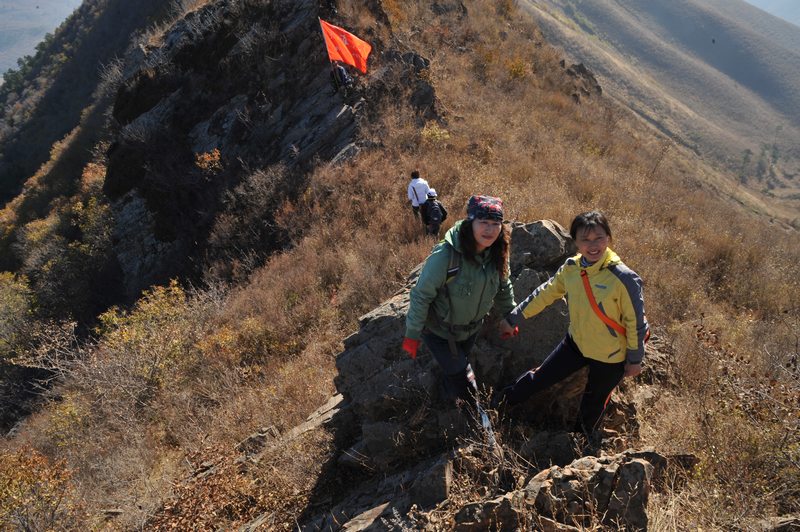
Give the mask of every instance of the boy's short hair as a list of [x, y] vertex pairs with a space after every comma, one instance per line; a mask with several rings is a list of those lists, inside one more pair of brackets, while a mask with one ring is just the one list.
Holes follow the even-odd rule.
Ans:
[[608, 237], [611, 238], [612, 236], [608, 221], [604, 214], [597, 210], [587, 211], [576, 216], [573, 220], [570, 227], [570, 235], [574, 241], [576, 240], [578, 231], [589, 231], [595, 228], [599, 227], [604, 230]]

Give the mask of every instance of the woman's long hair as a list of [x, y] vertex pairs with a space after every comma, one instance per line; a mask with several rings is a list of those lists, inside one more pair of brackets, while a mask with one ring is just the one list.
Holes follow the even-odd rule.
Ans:
[[[511, 237], [511, 232], [507, 224], [502, 224], [500, 234], [490, 248], [491, 258], [499, 274], [501, 281], [510, 275], [509, 266], [509, 261]], [[466, 218], [459, 228], [459, 239], [466, 258], [470, 260], [477, 261], [476, 256], [476, 244], [472, 228], [472, 222]]]

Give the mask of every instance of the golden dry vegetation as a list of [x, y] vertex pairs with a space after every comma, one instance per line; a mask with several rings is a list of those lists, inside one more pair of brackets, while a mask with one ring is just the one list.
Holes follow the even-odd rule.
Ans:
[[[320, 481], [320, 465], [336, 452], [334, 437], [318, 432], [272, 447], [258, 464], [236, 464], [233, 448], [261, 426], [281, 433], [296, 425], [334, 393], [334, 358], [362, 315], [402, 286], [408, 271], [424, 259], [432, 243], [419, 237], [404, 195], [409, 170], [419, 167], [457, 220], [470, 193], [501, 195], [511, 219], [526, 221], [549, 218], [566, 225], [577, 212], [599, 207], [611, 217], [616, 249], [644, 278], [648, 317], [673, 350], [673, 384], [665, 386], [653, 409], [642, 413], [642, 443], [663, 452], [695, 453], [701, 461], [692, 475], [650, 499], [653, 531], [736, 528], [752, 518], [800, 511], [799, 378], [800, 282], [793, 271], [800, 258], [797, 236], [740, 209], [702, 184], [715, 171], [600, 98], [573, 102], [571, 82], [559, 64], [560, 57], [511, 2], [465, 1], [469, 16], [431, 16], [428, 2], [383, 2], [396, 38], [432, 60], [426, 75], [437, 91], [444, 120], [422, 123], [402, 100], [380, 110], [378, 121], [367, 125], [362, 135], [381, 144], [341, 167], [319, 166], [300, 200], [281, 206], [279, 219], [295, 240], [291, 249], [276, 255], [238, 286], [195, 289], [174, 284], [149, 291], [131, 311], [113, 309], [103, 315], [96, 345], [75, 348], [68, 331], [51, 335], [50, 363], [65, 373], [49, 405], [28, 419], [15, 437], [4, 441], [0, 467], [6, 468], [30, 455], [50, 473], [41, 476], [43, 505], [54, 505], [51, 493], [61, 494], [50, 528], [63, 514], [97, 528], [232, 529], [266, 512], [289, 530], [309, 503], [337, 495], [335, 480]], [[341, 0], [338, 12], [355, 30], [374, 22], [360, 0]], [[19, 499], [0, 493], [0, 515], [19, 513]], [[214, 466], [216, 474], [183, 480]]]

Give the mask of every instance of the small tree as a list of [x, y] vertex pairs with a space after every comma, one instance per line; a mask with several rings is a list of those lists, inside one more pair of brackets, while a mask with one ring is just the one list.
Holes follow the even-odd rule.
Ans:
[[8, 272], [0, 272], [0, 359], [19, 355], [26, 340], [29, 336], [33, 321], [31, 315], [33, 296], [25, 277], [17, 276]]

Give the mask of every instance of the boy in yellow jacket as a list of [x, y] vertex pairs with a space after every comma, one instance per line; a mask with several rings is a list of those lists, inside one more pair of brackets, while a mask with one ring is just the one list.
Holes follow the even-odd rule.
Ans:
[[582, 398], [576, 430], [590, 436], [597, 430], [611, 393], [623, 377], [638, 375], [641, 371], [645, 340], [650, 330], [645, 318], [641, 279], [608, 247], [612, 240], [611, 231], [606, 217], [598, 211], [590, 211], [577, 216], [571, 224], [570, 233], [580, 253], [566, 260], [553, 277], [538, 287], [505, 318], [511, 326], [517, 326], [527, 318], [534, 316], [559, 299], [566, 297], [570, 319], [568, 334], [540, 366], [521, 375], [514, 384], [504, 389], [495, 398], [495, 407], [502, 401], [514, 405], [560, 381], [585, 366], [589, 365], [589, 374], [585, 392]]

